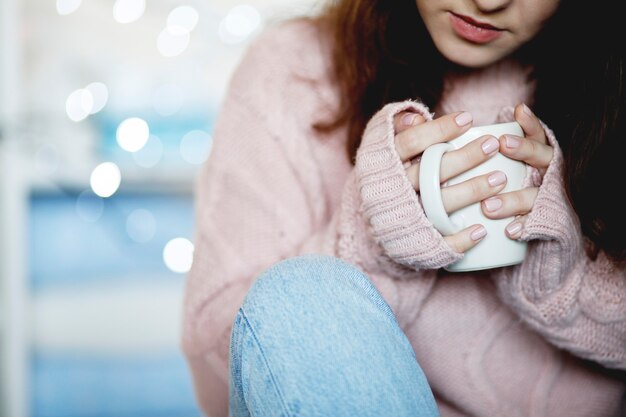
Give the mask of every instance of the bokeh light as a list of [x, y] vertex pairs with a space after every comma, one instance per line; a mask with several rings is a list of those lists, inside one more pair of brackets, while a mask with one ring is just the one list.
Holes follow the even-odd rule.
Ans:
[[90, 178], [90, 184], [92, 189], [95, 194], [103, 198], [111, 197], [119, 188], [121, 181], [121, 172], [117, 165], [111, 162], [104, 162], [97, 166], [92, 172]]
[[180, 152], [183, 159], [190, 164], [199, 165], [206, 161], [210, 151], [212, 142], [211, 136], [206, 132], [199, 130], [193, 130], [186, 134], [182, 139], [180, 145]]
[[126, 229], [130, 238], [136, 242], [143, 243], [150, 241], [154, 237], [156, 230], [156, 221], [154, 215], [149, 211], [145, 209], [136, 209], [131, 212], [126, 221]]
[[132, 157], [137, 165], [143, 168], [150, 168], [158, 164], [161, 159], [163, 155], [163, 145], [161, 141], [158, 137], [154, 135], [150, 135], [149, 139], [143, 148], [136, 152], [132, 153]]
[[170, 116], [178, 112], [182, 108], [184, 101], [184, 97], [181, 88], [173, 84], [165, 84], [156, 89], [153, 94], [153, 102], [152, 103], [155, 110], [160, 116]]
[[218, 30], [218, 35], [223, 42], [231, 44], [239, 43], [244, 41], [261, 26], [261, 16], [257, 9], [249, 5], [239, 5], [232, 8], [227, 14], [224, 19], [220, 22]]
[[76, 11], [80, 7], [82, 0], [56, 0], [56, 8], [59, 15], [68, 15]]
[[107, 103], [108, 99], [108, 90], [105, 84], [99, 82], [95, 82], [88, 85], [85, 89], [87, 91], [91, 94], [92, 100], [92, 107], [90, 110], [90, 114], [94, 114], [100, 111], [104, 108]]
[[179, 55], [186, 50], [189, 44], [190, 38], [189, 32], [180, 29], [176, 27], [169, 27], [169, 26], [162, 30], [157, 39], [157, 48], [160, 54], [165, 57], [174, 57]]
[[66, 112], [68, 117], [74, 122], [78, 122], [86, 118], [92, 111], [94, 105], [94, 101], [91, 91], [84, 89], [78, 89], [71, 93], [66, 100]]
[[165, 246], [163, 252], [163, 259], [166, 266], [172, 271], [178, 273], [186, 273], [190, 270], [193, 260], [193, 255], [194, 247], [191, 241], [185, 238], [176, 238], [169, 241]]
[[78, 216], [84, 221], [93, 223], [97, 221], [101, 216], [104, 210], [104, 204], [102, 198], [94, 194], [92, 190], [91, 189], [83, 191], [77, 198], [76, 203], [76, 211]]
[[137, 117], [125, 119], [118, 127], [116, 133], [116, 138], [117, 142], [121, 148], [129, 152], [136, 152], [143, 148], [148, 140], [150, 134], [148, 125], [146, 121]]
[[113, 16], [116, 21], [123, 24], [131, 23], [137, 20], [143, 16], [145, 9], [145, 0], [117, 0], [114, 5], [113, 10]]
[[174, 33], [178, 33], [178, 31], [183, 31], [188, 33], [192, 31], [196, 26], [198, 22], [199, 16], [198, 12], [193, 7], [189, 6], [179, 6], [170, 12], [168, 16], [167, 23], [167, 27]]

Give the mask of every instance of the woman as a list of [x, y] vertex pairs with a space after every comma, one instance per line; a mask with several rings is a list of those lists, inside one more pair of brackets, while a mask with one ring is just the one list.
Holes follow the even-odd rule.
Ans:
[[[318, 18], [293, 21], [265, 32], [248, 51], [233, 78], [215, 130], [213, 151], [198, 182], [196, 250], [187, 288], [184, 345], [202, 408], [212, 416], [286, 415], [495, 416], [619, 416], [626, 366], [626, 294], [623, 204], [618, 201], [623, 175], [616, 174], [624, 148], [623, 58], [618, 29], [622, 27], [611, 4], [550, 0], [344, 0], [332, 5]], [[485, 137], [443, 158], [442, 178], [456, 176], [499, 152], [533, 167], [531, 187], [500, 195], [507, 178], [496, 172], [441, 191], [448, 212], [480, 200], [486, 217], [517, 217], [507, 228], [508, 237], [530, 242], [522, 265], [471, 273], [449, 273], [442, 269], [479, 243], [486, 233], [481, 225], [473, 225], [452, 236], [442, 236], [425, 217], [419, 198], [419, 156], [428, 145], [457, 137], [472, 126], [516, 119], [526, 137]]]

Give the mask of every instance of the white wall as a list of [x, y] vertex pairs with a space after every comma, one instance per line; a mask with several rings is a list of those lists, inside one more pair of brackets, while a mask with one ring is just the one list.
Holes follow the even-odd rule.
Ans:
[[23, 323], [26, 307], [25, 281], [21, 278], [25, 275], [25, 267], [23, 230], [24, 220], [23, 201], [24, 189], [21, 185], [22, 177], [21, 154], [18, 144], [14, 121], [20, 112], [22, 99], [20, 92], [21, 80], [21, 39], [19, 35], [21, 12], [21, 6], [17, 0], [0, 0], [0, 351], [2, 360], [0, 366], [0, 415], [12, 417], [24, 417], [28, 413], [26, 397], [27, 388], [26, 371], [26, 338]]

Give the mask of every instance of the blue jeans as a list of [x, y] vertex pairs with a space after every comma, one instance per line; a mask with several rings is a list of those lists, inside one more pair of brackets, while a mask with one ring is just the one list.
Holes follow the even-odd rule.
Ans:
[[439, 415], [430, 387], [416, 360], [412, 347], [399, 326], [391, 310], [367, 276], [351, 265], [333, 257], [310, 255], [290, 259], [276, 264], [259, 277], [250, 290], [235, 319], [230, 346], [230, 417], [259, 416], [305, 417], [316, 416], [392, 416], [430, 417]]

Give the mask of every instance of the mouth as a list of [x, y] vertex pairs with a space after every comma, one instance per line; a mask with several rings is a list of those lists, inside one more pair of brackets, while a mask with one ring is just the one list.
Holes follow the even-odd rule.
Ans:
[[478, 21], [468, 16], [457, 14], [449, 11], [449, 16], [452, 27], [456, 34], [463, 39], [472, 43], [483, 44], [491, 42], [500, 37], [505, 30], [487, 23]]

